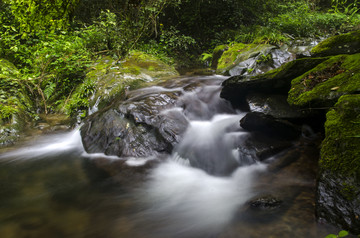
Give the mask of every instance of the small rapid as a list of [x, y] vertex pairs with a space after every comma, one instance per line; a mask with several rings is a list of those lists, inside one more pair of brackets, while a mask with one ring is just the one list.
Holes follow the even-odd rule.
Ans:
[[[85, 151], [79, 129], [69, 132], [41, 136], [14, 149], [4, 151], [0, 156], [0, 236], [7, 238], [46, 237], [79, 237], [94, 238], [98, 237], [151, 238], [196, 238], [203, 237], [246, 238], [251, 237], [258, 238], [277, 233], [281, 237], [318, 237], [325, 232], [317, 227], [312, 211], [313, 193], [313, 178], [303, 171], [289, 170], [293, 180], [289, 180], [289, 172], [278, 172], [274, 174], [268, 169], [271, 164], [258, 161], [244, 152], [242, 145], [249, 143], [249, 133], [240, 128], [239, 121], [246, 114], [233, 110], [229, 103], [219, 97], [222, 82], [226, 77], [211, 76], [209, 77], [187, 77], [174, 81], [172, 85], [162, 85], [129, 92], [129, 101], [120, 105], [114, 114], [126, 119], [124, 126], [127, 131], [135, 130], [135, 126], [142, 125], [140, 133], [145, 133], [145, 123], [152, 123], [159, 117], [165, 120], [152, 124], [171, 125], [163, 133], [173, 140], [174, 145], [170, 152], [158, 151], [148, 156], [119, 156], [106, 151], [90, 153]], [[277, 194], [285, 202], [276, 215], [268, 211], [255, 210], [249, 205], [258, 195]], [[152, 98], [151, 104], [156, 114], [140, 114], [145, 99]], [[129, 126], [132, 121], [121, 114], [120, 110], [133, 112], [137, 120], [133, 127]], [[116, 137], [110, 144], [124, 139], [125, 131], [118, 130]], [[305, 155], [298, 166], [305, 169], [308, 162]], [[162, 92], [170, 101], [156, 101]], [[180, 120], [184, 128], [177, 127]], [[270, 161], [278, 160], [275, 155]]]

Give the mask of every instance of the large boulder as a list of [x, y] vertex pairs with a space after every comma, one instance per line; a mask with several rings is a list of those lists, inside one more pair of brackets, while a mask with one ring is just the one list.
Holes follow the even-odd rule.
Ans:
[[288, 101], [290, 105], [302, 107], [332, 107], [342, 95], [360, 92], [360, 54], [355, 54], [353, 55], [340, 55], [332, 57], [318, 65], [304, 74], [294, 79], [291, 84], [291, 89], [289, 92]]
[[287, 94], [291, 87], [291, 81], [295, 78], [310, 70], [320, 63], [324, 62], [327, 58], [303, 58], [288, 63], [278, 68], [263, 74], [251, 77], [243, 76], [233, 76], [223, 82], [223, 88], [221, 92], [221, 97], [230, 101], [234, 107], [247, 108], [246, 97], [250, 93], [273, 94], [278, 94], [287, 95]]
[[343, 34], [331, 37], [323, 41], [316, 46], [311, 50], [311, 54], [316, 57], [321, 56], [330, 56], [342, 54], [351, 54], [360, 53], [360, 30], [355, 31], [345, 34]]
[[320, 174], [318, 180], [317, 199], [316, 206], [317, 216], [356, 234], [360, 234], [360, 138], [360, 94], [354, 95], [346, 95], [341, 97], [335, 107], [327, 113], [327, 120], [325, 124], [325, 139], [322, 144], [320, 165]]
[[131, 98], [123, 102], [120, 102], [109, 109], [100, 111], [94, 114], [87, 119], [81, 129], [81, 133], [84, 146], [87, 152], [92, 153], [104, 153], [110, 155], [116, 155], [120, 157], [146, 157], [154, 155], [157, 153], [167, 153], [171, 152], [173, 145], [177, 143], [180, 138], [181, 134], [185, 132], [188, 123], [183, 114], [174, 110], [166, 111], [162, 113], [161, 112], [174, 106], [176, 101], [175, 99], [181, 94], [181, 90], [167, 91], [163, 91], [155, 88], [154, 91], [143, 92], [139, 91]]

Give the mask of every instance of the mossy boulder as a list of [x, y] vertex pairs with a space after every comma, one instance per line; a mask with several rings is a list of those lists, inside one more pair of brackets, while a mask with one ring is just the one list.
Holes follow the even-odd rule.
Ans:
[[[245, 61], [251, 58], [264, 55], [266, 57], [270, 50], [275, 47], [270, 45], [264, 44], [248, 44], [236, 43], [231, 46], [229, 46], [227, 50], [223, 52], [220, 59], [218, 61], [216, 72], [219, 74], [229, 75], [233, 75], [230, 71], [240, 63]], [[252, 68], [247, 69], [252, 71]], [[254, 59], [255, 63], [257, 59]]]
[[351, 54], [360, 53], [360, 30], [355, 31], [345, 34], [343, 34], [331, 37], [323, 41], [316, 46], [311, 50], [311, 54], [314, 56], [331, 56], [341, 54]]
[[289, 92], [288, 101], [290, 105], [302, 107], [332, 107], [342, 95], [360, 92], [360, 54], [355, 54], [353, 55], [340, 55], [332, 57], [312, 69], [304, 74], [294, 79], [291, 84], [291, 89]]
[[336, 104], [334, 108], [327, 113], [327, 120], [325, 124], [325, 137], [321, 148], [320, 173], [318, 182], [317, 201], [317, 216], [350, 231], [356, 234], [360, 234], [360, 139], [360, 94], [342, 96]]
[[[173, 66], [168, 65], [154, 56], [143, 53], [143, 52], [134, 51], [122, 61], [116, 60], [109, 57], [103, 57], [99, 59], [91, 66], [89, 71], [86, 76], [85, 83], [79, 86], [75, 91], [70, 99], [68, 108], [72, 111], [77, 108], [86, 108], [88, 104], [90, 105], [92, 112], [94, 112], [109, 105], [115, 100], [121, 100], [125, 98], [127, 90], [135, 89], [153, 81], [164, 79], [179, 75]], [[88, 88], [94, 91], [92, 96], [89, 100], [86, 96], [84, 100], [82, 96], [84, 89]]]
[[292, 80], [297, 77], [312, 69], [312, 68], [328, 59], [329, 58], [324, 57], [318, 58], [304, 58], [289, 62], [276, 69], [267, 72], [263, 74], [251, 77], [243, 76], [234, 76], [224, 81], [221, 93], [221, 97], [230, 101], [233, 106], [241, 108], [246, 107], [246, 96], [251, 93], [276, 94], [286, 95], [290, 89]]

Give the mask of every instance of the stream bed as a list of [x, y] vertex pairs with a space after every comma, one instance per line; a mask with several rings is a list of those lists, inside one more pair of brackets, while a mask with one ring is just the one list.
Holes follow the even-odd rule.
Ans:
[[[42, 135], [0, 150], [0, 238], [35, 238], [39, 237], [110, 238], [163, 238], [167, 237], [198, 238], [206, 237], [233, 238], [293, 237], [321, 238], [328, 234], [338, 232], [336, 228], [317, 222], [314, 213], [315, 189], [318, 154], [318, 143], [311, 141], [297, 141], [289, 148], [282, 151], [263, 162], [255, 160], [234, 145], [240, 145], [248, 140], [249, 133], [240, 128], [239, 122], [245, 113], [230, 109], [228, 104], [219, 103], [220, 83], [226, 78], [210, 76], [203, 78], [187, 78], [184, 82], [197, 82], [186, 91], [180, 99], [188, 103], [185, 110], [175, 106], [169, 110], [182, 110], [189, 123], [184, 134], [171, 153], [167, 153], [144, 158], [111, 156], [99, 153], [89, 154], [84, 151], [79, 129], [71, 131]], [[207, 102], [191, 109], [195, 101], [193, 96], [198, 94], [207, 95]], [[107, 172], [97, 167], [99, 163], [114, 165], [120, 163], [124, 171], [111, 167]], [[287, 164], [276, 167], [276, 163], [286, 157], [295, 155], [296, 159]], [[214, 105], [226, 108], [222, 110], [214, 109]], [[178, 88], [178, 84], [166, 88]], [[134, 172], [125, 168], [134, 168]], [[145, 172], [140, 176], [143, 167]], [[204, 87], [200, 82], [206, 82]], [[115, 179], [118, 175], [122, 179]], [[154, 162], [151, 166], [145, 165]]]

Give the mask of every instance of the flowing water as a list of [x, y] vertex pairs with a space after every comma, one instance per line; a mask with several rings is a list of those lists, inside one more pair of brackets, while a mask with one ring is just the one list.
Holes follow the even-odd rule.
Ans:
[[[240, 129], [239, 122], [244, 114], [231, 109], [228, 104], [219, 98], [220, 82], [225, 79], [221, 77], [207, 77], [211, 82], [205, 87], [195, 89], [185, 94], [179, 99], [188, 105], [187, 109], [174, 108], [169, 110], [181, 110], [190, 122], [184, 137], [169, 157], [150, 169], [142, 180], [129, 179], [127, 187], [121, 186], [112, 179], [93, 168], [91, 162], [94, 158], [114, 162], [127, 159], [126, 166], [140, 167], [153, 158], [120, 158], [100, 154], [92, 155], [85, 152], [82, 146], [79, 130], [74, 131], [41, 136], [11, 148], [2, 149], [0, 156], [0, 237], [5, 238], [63, 237], [86, 238], [142, 237], [146, 238], [185, 237], [222, 237], [226, 238], [301, 237], [313, 238], [323, 237], [334, 229], [317, 223], [314, 214], [315, 175], [317, 154], [311, 146], [296, 149], [301, 158], [283, 170], [274, 172], [270, 169], [271, 163], [260, 163], [247, 156], [242, 155], [235, 145], [247, 139], [248, 134]], [[252, 209], [249, 203], [254, 197], [272, 194], [281, 199], [282, 205], [278, 208], [263, 210]], [[277, 156], [271, 159], [276, 162]], [[193, 81], [200, 79], [193, 77]]]

